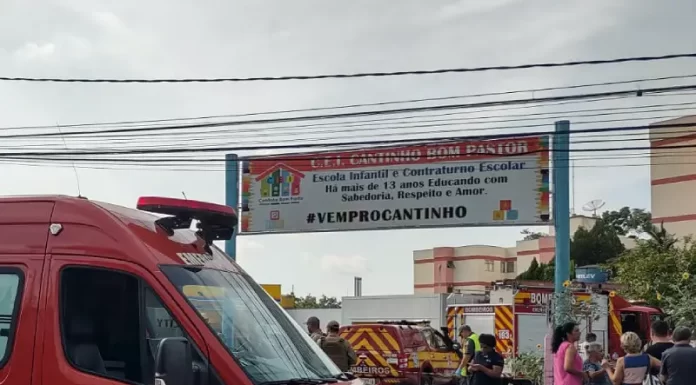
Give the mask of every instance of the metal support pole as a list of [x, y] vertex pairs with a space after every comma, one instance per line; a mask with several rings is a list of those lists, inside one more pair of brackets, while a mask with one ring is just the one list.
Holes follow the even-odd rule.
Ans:
[[553, 138], [552, 170], [553, 174], [553, 212], [555, 232], [555, 294], [563, 292], [563, 283], [570, 278], [570, 206], [569, 150], [570, 122], [566, 120], [555, 122], [555, 134]]
[[[241, 213], [239, 209], [239, 191], [240, 193], [239, 183], [240, 171], [238, 157], [236, 154], [225, 154], [225, 205], [232, 207], [237, 211], [237, 215], [241, 217]], [[234, 260], [236, 260], [236, 237], [239, 230], [239, 224], [231, 239], [225, 242], [225, 252]]]

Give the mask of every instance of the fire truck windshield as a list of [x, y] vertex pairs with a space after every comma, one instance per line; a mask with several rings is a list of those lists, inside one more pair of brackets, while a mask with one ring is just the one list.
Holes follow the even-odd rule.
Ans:
[[311, 339], [308, 335], [250, 276], [240, 269], [234, 272], [207, 268], [168, 265], [160, 267], [168, 278], [208, 324], [255, 384], [288, 380], [293, 378], [324, 379], [338, 376], [342, 373]]

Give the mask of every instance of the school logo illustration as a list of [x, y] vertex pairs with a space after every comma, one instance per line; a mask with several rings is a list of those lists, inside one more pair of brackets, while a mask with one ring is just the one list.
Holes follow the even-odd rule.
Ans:
[[261, 198], [286, 197], [296, 197], [301, 195], [301, 180], [306, 176], [297, 170], [282, 163], [279, 163], [256, 177], [256, 181], [260, 183], [260, 192]]

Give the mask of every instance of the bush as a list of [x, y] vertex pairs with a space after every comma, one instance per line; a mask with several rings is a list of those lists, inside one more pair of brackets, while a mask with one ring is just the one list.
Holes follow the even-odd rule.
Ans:
[[528, 379], [535, 384], [543, 384], [544, 368], [544, 359], [542, 354], [526, 352], [524, 353], [519, 353], [516, 357], [511, 359], [509, 365], [511, 373], [516, 377]]

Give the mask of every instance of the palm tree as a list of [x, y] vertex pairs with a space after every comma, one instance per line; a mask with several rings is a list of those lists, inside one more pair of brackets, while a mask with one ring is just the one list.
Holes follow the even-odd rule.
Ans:
[[663, 225], [661, 221], [659, 229], [654, 225], [646, 232], [651, 238], [648, 242], [654, 247], [660, 251], [667, 251], [673, 248], [677, 241], [672, 235], [667, 232]]

